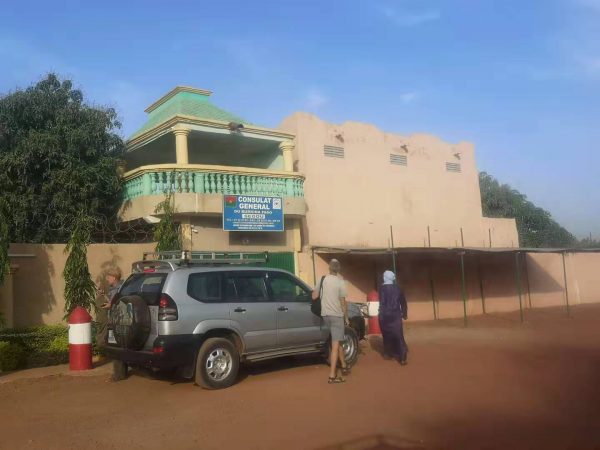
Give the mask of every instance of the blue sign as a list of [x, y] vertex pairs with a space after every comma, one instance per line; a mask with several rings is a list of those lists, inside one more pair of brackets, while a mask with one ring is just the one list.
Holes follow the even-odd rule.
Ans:
[[271, 231], [275, 232], [284, 231], [283, 203], [281, 197], [248, 196], [244, 195], [224, 195], [223, 218], [223, 229], [226, 231]]

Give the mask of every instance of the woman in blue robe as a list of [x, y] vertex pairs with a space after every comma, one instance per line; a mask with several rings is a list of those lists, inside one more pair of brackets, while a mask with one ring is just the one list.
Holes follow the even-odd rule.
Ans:
[[407, 304], [405, 296], [401, 289], [395, 282], [395, 274], [391, 271], [385, 271], [383, 275], [384, 282], [380, 289], [379, 296], [379, 322], [382, 333], [384, 350], [384, 358], [389, 359], [394, 358], [403, 365], [407, 365], [407, 358], [408, 348], [404, 339], [402, 319], [407, 320]]

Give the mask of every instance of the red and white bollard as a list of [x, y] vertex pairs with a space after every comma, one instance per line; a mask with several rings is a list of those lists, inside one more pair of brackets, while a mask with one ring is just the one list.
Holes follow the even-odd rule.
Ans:
[[368, 334], [373, 335], [381, 335], [381, 330], [380, 328], [378, 315], [379, 311], [379, 300], [378, 293], [375, 289], [367, 295], [368, 309]]
[[86, 309], [78, 305], [71, 313], [68, 320], [69, 326], [69, 356], [70, 370], [87, 370], [92, 369], [92, 343], [91, 322], [92, 318]]

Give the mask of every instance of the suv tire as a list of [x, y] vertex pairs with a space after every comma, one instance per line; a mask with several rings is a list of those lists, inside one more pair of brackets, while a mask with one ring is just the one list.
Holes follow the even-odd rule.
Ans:
[[239, 354], [235, 346], [229, 339], [223, 338], [208, 338], [202, 345], [199, 351], [196, 363], [195, 379], [195, 383], [205, 389], [220, 389], [230, 387], [236, 380], [239, 368]]
[[151, 328], [151, 318], [149, 309], [145, 300], [141, 297], [136, 295], [121, 297], [117, 303], [111, 309], [111, 325], [117, 344], [121, 347], [136, 351], [142, 349], [149, 335]]
[[[359, 343], [358, 336], [356, 332], [352, 327], [346, 326], [345, 329], [345, 340], [339, 343], [343, 347], [345, 351], [345, 358], [347, 366], [351, 367], [357, 362], [359, 353]], [[326, 342], [324, 354], [328, 364], [330, 363], [331, 343], [331, 339]]]

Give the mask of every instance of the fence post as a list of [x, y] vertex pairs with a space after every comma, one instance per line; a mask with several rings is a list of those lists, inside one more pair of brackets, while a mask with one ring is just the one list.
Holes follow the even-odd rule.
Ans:
[[515, 254], [516, 274], [516, 281], [519, 301], [520, 317], [521, 322], [523, 323], [524, 321], [522, 302], [521, 278], [520, 261], [520, 252], [516, 252]]
[[568, 317], [570, 317], [570, 308], [568, 291], [567, 272], [566, 273], [565, 251], [563, 251], [562, 254], [563, 273], [564, 277], [564, 288], [566, 304], [567, 312]]
[[480, 292], [482, 304], [482, 310], [483, 314], [486, 314], [485, 298], [483, 284], [481, 265], [480, 257], [478, 257], [478, 273]]
[[464, 316], [464, 326], [466, 327], [468, 324], [467, 319], [466, 296], [466, 279], [465, 275], [464, 256], [466, 252], [462, 251], [459, 253], [460, 257], [461, 279], [462, 296]]

